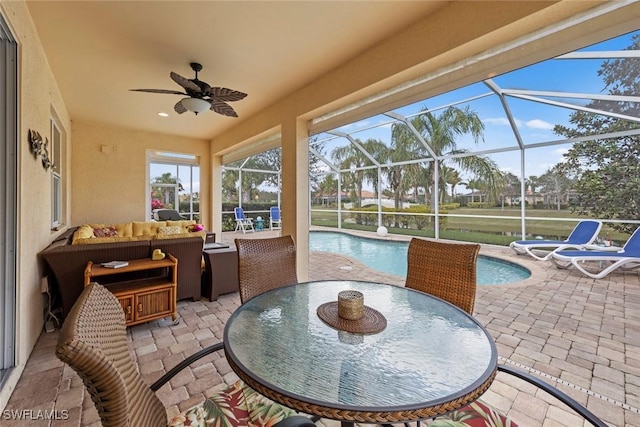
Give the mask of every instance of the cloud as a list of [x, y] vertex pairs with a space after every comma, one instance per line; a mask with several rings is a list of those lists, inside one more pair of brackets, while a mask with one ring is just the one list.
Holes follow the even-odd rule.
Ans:
[[[535, 119], [524, 122], [524, 126], [534, 129], [552, 130], [554, 126], [546, 121], [538, 119]], [[509, 126], [510, 124], [506, 117], [497, 117], [491, 118], [483, 119], [483, 122], [496, 125]], [[514, 119], [515, 123], [519, 127], [523, 125], [522, 121], [518, 119]]]
[[552, 130], [554, 126], [554, 125], [551, 124], [543, 120], [538, 119], [534, 119], [526, 122], [525, 125], [530, 128], [537, 129]]
[[509, 122], [507, 118], [505, 117], [498, 117], [496, 118], [491, 118], [483, 119], [483, 122], [492, 124], [509, 126]]

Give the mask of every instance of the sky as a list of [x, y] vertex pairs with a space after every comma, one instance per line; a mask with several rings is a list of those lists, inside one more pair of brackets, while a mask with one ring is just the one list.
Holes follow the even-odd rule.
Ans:
[[[512, 89], [577, 93], [606, 93], [603, 81], [597, 74], [603, 59], [551, 59], [495, 77], [493, 81], [502, 89]], [[555, 124], [569, 125], [569, 117], [574, 110], [507, 96], [509, 107], [523, 142], [527, 145], [563, 139], [552, 131]], [[484, 125], [484, 141], [476, 146], [470, 136], [462, 137], [458, 142], [458, 147], [474, 151], [517, 146], [517, 142], [504, 110], [497, 96], [491, 95], [460, 104], [458, 108], [467, 106], [478, 114]], [[481, 82], [394, 110], [402, 115], [410, 116], [427, 107], [432, 109], [491, 93], [490, 89]], [[392, 119], [382, 114], [335, 129], [363, 141], [371, 137], [389, 144]], [[563, 160], [562, 156], [571, 146], [566, 144], [526, 150], [525, 176], [540, 176], [553, 166]], [[504, 153], [496, 153], [489, 155], [503, 171], [520, 175], [520, 150]], [[632, 44], [631, 37], [640, 31], [631, 33], [584, 48], [578, 51], [612, 51], [624, 49]], [[345, 137], [326, 141], [325, 150], [327, 158], [334, 147], [348, 144]], [[587, 104], [590, 99], [550, 98], [546, 99], [581, 105]], [[324, 140], [333, 136], [320, 133], [317, 140]], [[465, 187], [455, 189], [457, 193], [466, 192]], [[382, 126], [366, 130], [375, 125]]]

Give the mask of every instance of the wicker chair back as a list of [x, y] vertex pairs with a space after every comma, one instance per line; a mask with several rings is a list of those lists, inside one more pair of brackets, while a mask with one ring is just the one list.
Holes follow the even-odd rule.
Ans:
[[129, 426], [146, 427], [167, 425], [167, 415], [163, 404], [143, 381], [131, 357], [127, 342], [124, 312], [119, 302], [111, 292], [97, 283], [92, 283], [85, 288], [66, 318], [60, 333], [55, 354], [59, 359], [68, 364], [79, 374], [97, 409], [103, 426], [125, 427]]
[[413, 238], [409, 244], [408, 253], [408, 268], [405, 286], [414, 289], [430, 294], [445, 300], [472, 314], [474, 308], [476, 292], [476, 263], [480, 246], [476, 244], [467, 244], [449, 243]]
[[284, 286], [298, 283], [296, 268], [296, 249], [292, 236], [288, 235], [280, 237], [260, 239], [235, 239], [238, 257], [238, 274], [241, 302], [244, 303], [256, 296], [267, 291]]

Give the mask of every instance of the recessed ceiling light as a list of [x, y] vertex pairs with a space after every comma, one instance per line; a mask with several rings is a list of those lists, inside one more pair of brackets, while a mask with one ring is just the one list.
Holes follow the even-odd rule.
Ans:
[[161, 112], [157, 113], [159, 116], [164, 117], [168, 117], [169, 115], [168, 113], [164, 112]]

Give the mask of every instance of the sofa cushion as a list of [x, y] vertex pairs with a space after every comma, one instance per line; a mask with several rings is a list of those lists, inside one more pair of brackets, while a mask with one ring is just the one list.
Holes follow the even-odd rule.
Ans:
[[154, 236], [153, 237], [154, 240], [167, 239], [185, 238], [196, 237], [200, 237], [204, 238], [207, 234], [204, 232], [179, 232], [181, 233], [173, 234], [165, 234], [159, 233]]
[[133, 222], [132, 227], [133, 225], [133, 236], [152, 235], [157, 234], [160, 227], [166, 227], [167, 225], [166, 221], [147, 221], [145, 222]]
[[78, 240], [90, 239], [95, 238], [94, 232], [92, 227], [89, 225], [83, 225], [79, 227], [78, 228], [75, 232], [72, 239], [72, 245], [78, 244]]
[[118, 237], [119, 235], [114, 226], [108, 226], [106, 227], [101, 227], [93, 228], [93, 232], [95, 237], [97, 238], [108, 237]]
[[196, 223], [196, 221], [194, 220], [188, 220], [174, 221], [168, 220], [167, 222], [166, 220], [167, 226], [178, 226], [182, 228], [184, 230], [181, 232], [188, 232], [189, 230], [189, 226], [190, 226]]
[[85, 239], [80, 239], [76, 240], [75, 245], [97, 244], [104, 243], [117, 243], [133, 241], [144, 240], [151, 240], [142, 236], [138, 236], [122, 237], [118, 236], [116, 237], [97, 237]]
[[89, 224], [89, 226], [95, 229], [96, 228], [114, 227], [120, 237], [129, 237], [133, 236], [132, 227], [132, 222], [127, 223], [108, 224], [102, 223]]
[[161, 235], [173, 235], [177, 234], [184, 233], [184, 231], [182, 227], [178, 225], [172, 225], [174, 226], [159, 227], [158, 230], [158, 234]]

